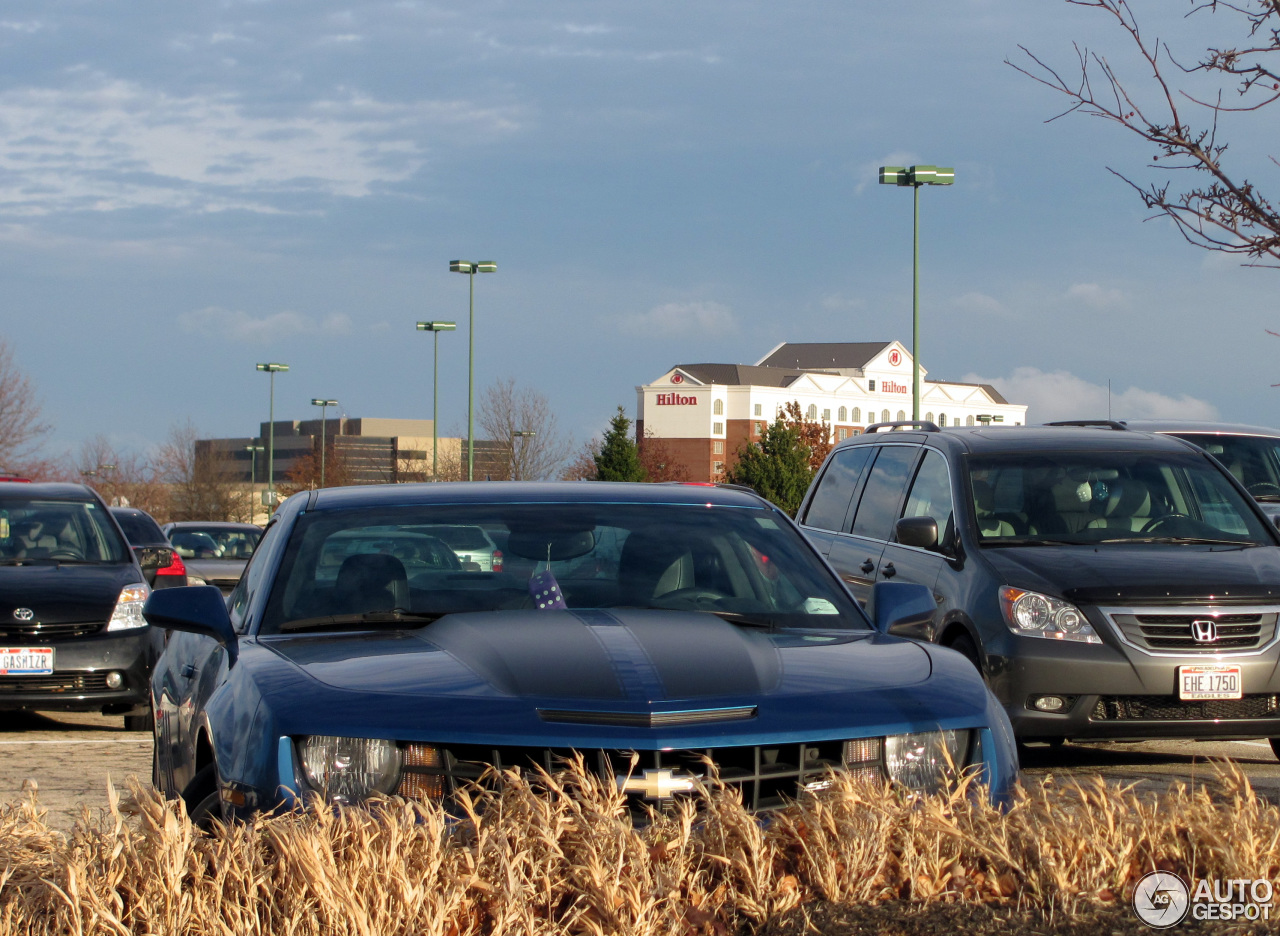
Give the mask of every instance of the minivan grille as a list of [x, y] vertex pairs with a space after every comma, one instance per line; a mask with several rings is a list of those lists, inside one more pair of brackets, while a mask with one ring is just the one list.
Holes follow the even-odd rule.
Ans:
[[1178, 607], [1174, 608], [1108, 608], [1101, 609], [1126, 642], [1140, 649], [1156, 653], [1177, 654], [1216, 654], [1254, 651], [1272, 642], [1276, 634], [1277, 612], [1275, 608]]
[[1275, 695], [1254, 694], [1235, 700], [1181, 700], [1172, 696], [1100, 696], [1089, 718], [1093, 721], [1166, 720], [1222, 720], [1264, 718], [1280, 716], [1280, 702]]

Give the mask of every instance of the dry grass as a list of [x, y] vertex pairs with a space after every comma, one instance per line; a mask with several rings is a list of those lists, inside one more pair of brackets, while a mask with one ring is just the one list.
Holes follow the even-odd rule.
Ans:
[[1164, 868], [1191, 878], [1271, 878], [1280, 890], [1280, 809], [1256, 798], [1246, 779], [1229, 764], [1220, 767], [1217, 788], [1146, 797], [1105, 782], [1059, 787], [1050, 781], [1022, 792], [1010, 811], [999, 813], [965, 793], [911, 802], [890, 790], [838, 779], [832, 789], [758, 823], [726, 789], [639, 828], [633, 827], [617, 790], [578, 770], [551, 778], [505, 774], [501, 784], [464, 802], [469, 820], [453, 823], [434, 805], [394, 800], [337, 815], [326, 809], [235, 824], [207, 837], [193, 828], [180, 808], [139, 787], [123, 803], [110, 788], [107, 808], [92, 816], [87, 809], [69, 836], [48, 829], [35, 799], [0, 808], [0, 934], [150, 934], [208, 936], [255, 934], [381, 934], [566, 933], [755, 933], [816, 907], [866, 909], [887, 906], [987, 913], [1006, 924], [1019, 914], [1062, 920], [1124, 909], [1134, 882], [1149, 869]]

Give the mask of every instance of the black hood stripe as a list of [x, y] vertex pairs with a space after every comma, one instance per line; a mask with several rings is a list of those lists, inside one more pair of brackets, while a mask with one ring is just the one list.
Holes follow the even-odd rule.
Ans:
[[630, 700], [643, 701], [665, 698], [666, 690], [659, 670], [630, 629], [618, 618], [604, 611], [589, 610], [571, 612], [583, 623], [601, 645], [609, 659], [616, 678], [626, 698]]

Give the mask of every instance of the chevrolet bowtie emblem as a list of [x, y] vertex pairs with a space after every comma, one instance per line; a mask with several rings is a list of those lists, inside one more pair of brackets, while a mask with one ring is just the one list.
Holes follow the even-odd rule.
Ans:
[[678, 774], [667, 768], [655, 770], [645, 770], [641, 776], [620, 774], [615, 777], [619, 790], [624, 793], [637, 793], [648, 799], [668, 799], [674, 794], [693, 790], [699, 778], [685, 773]]

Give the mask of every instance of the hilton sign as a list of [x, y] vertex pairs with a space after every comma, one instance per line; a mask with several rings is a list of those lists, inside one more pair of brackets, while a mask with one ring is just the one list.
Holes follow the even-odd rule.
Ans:
[[888, 393], [898, 393], [905, 394], [909, 392], [909, 387], [890, 380], [891, 381], [881, 381], [880, 386], [881, 392]]
[[656, 405], [696, 405], [698, 401], [697, 397], [689, 395], [682, 395], [675, 393], [660, 393], [656, 395]]

